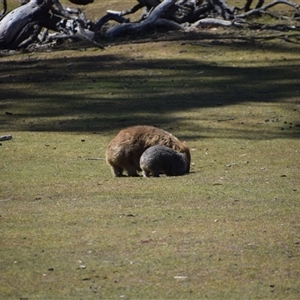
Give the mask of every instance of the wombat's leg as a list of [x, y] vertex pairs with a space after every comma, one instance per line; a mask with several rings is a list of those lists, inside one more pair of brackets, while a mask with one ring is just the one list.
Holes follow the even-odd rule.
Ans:
[[177, 174], [175, 167], [173, 166], [172, 165], [169, 169], [164, 172], [166, 176], [176, 176], [176, 172]]
[[121, 177], [123, 174], [123, 168], [115, 166], [111, 166], [112, 172], [115, 177]]
[[128, 174], [128, 176], [133, 177], [139, 176], [136, 171], [137, 171], [136, 166], [134, 165], [128, 165], [130, 166], [126, 166], [126, 170]]
[[160, 171], [156, 170], [152, 170], [151, 172], [153, 177], [159, 177], [160, 175]]
[[174, 174], [170, 172], [165, 172], [165, 175], [168, 176], [174, 176]]
[[150, 175], [150, 171], [144, 170], [143, 169], [142, 175], [143, 173], [143, 177], [149, 177]]

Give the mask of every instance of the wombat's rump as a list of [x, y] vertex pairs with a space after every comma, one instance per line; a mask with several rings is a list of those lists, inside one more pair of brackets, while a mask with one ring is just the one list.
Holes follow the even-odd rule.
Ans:
[[114, 176], [122, 176], [124, 169], [126, 170], [129, 176], [138, 176], [137, 171], [142, 171], [139, 164], [140, 158], [143, 152], [150, 147], [159, 144], [171, 148], [185, 155], [187, 163], [185, 173], [188, 173], [190, 169], [190, 164], [191, 158], [189, 149], [186, 143], [180, 141], [174, 136], [168, 132], [152, 126], [147, 126], [140, 125], [129, 127], [120, 131], [110, 142], [106, 150], [106, 161], [111, 167]]
[[166, 147], [162, 145], [156, 145], [147, 149], [142, 155], [140, 159], [140, 166], [143, 172], [143, 177], [149, 177], [150, 173], [155, 177], [159, 177], [159, 173], [163, 173], [168, 176], [179, 176], [184, 174], [186, 170], [186, 160], [185, 155], [178, 152], [170, 148]]

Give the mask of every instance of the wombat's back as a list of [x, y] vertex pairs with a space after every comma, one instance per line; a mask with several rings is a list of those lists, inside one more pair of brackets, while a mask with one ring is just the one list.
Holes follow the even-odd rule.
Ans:
[[151, 174], [156, 177], [162, 172], [168, 176], [176, 176], [183, 175], [186, 171], [186, 163], [187, 165], [186, 157], [182, 154], [168, 147], [161, 145], [157, 145], [149, 148], [143, 153], [140, 159], [140, 166], [143, 171], [144, 177], [148, 177]]

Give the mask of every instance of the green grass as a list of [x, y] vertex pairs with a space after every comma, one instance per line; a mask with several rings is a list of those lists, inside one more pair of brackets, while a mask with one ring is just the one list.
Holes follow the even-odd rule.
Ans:
[[[46, 52], [0, 57], [0, 134], [13, 134], [13, 140], [1, 142], [0, 179], [0, 299], [272, 299], [298, 299], [300, 295], [299, 155], [300, 143], [299, 37], [293, 33], [285, 33], [294, 43], [283, 41], [278, 33], [245, 33], [220, 30], [186, 34], [150, 35], [149, 39], [136, 38], [132, 44], [126, 40], [116, 41], [104, 51], [87, 47], [84, 51], [58, 49], [50, 53]], [[192, 157], [191, 173], [183, 177], [141, 178], [113, 178], [104, 158], [105, 147], [121, 128], [135, 124], [153, 124], [169, 131], [190, 145]]]

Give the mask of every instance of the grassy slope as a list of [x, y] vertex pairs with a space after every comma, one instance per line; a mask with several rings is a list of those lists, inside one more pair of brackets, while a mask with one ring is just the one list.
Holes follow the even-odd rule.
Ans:
[[[89, 49], [82, 51], [61, 50], [49, 53], [24, 54], [1, 58], [0, 134], [11, 133], [14, 140], [1, 142], [0, 221], [1, 225], [0, 270], [0, 297], [4, 299], [26, 298], [30, 299], [155, 298], [168, 299], [206, 298], [217, 299], [268, 298], [299, 299], [300, 262], [299, 207], [299, 45], [285, 42], [281, 39], [258, 39], [265, 33], [256, 33], [256, 38], [240, 39], [249, 35], [228, 31], [206, 31], [201, 33], [180, 35], [174, 33], [133, 44], [122, 42], [113, 44], [104, 51]], [[104, 160], [104, 150], [110, 139], [122, 128], [134, 124], [154, 124], [167, 130], [189, 143], [192, 150], [193, 166], [189, 175], [176, 178], [113, 178]], [[297, 41], [297, 35], [289, 35], [292, 40]]]

